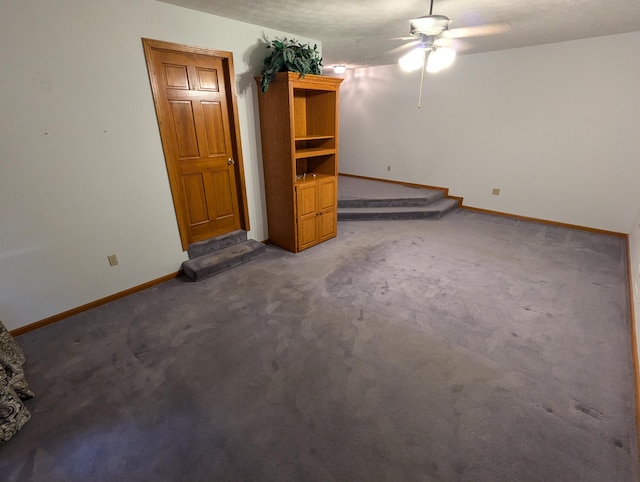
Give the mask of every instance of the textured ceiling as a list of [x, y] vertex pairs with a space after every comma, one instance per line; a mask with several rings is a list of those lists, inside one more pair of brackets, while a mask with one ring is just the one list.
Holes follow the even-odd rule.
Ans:
[[[401, 54], [396, 49], [404, 43], [397, 38], [408, 36], [409, 19], [428, 14], [430, 3], [426, 0], [162, 0], [168, 3], [262, 26], [321, 41], [323, 46], [324, 67], [342, 63], [352, 67], [390, 64], [395, 63]], [[476, 53], [636, 31], [640, 31], [640, 0], [435, 0], [433, 14], [447, 15], [452, 21], [451, 28], [506, 21], [511, 25], [511, 30], [504, 34], [464, 39], [465, 53]]]

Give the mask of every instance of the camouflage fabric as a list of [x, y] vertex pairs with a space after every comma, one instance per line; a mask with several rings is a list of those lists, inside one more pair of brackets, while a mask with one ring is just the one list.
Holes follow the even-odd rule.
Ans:
[[0, 321], [0, 445], [8, 440], [30, 419], [31, 415], [21, 400], [33, 397], [33, 393], [28, 387], [22, 366], [25, 361], [25, 356], [13, 338]]

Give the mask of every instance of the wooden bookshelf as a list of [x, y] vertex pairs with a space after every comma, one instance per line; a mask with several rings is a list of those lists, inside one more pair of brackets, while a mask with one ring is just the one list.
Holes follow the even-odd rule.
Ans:
[[260, 93], [260, 77], [256, 77], [258, 88], [262, 145], [269, 237], [271, 243], [293, 252], [299, 252], [337, 235], [338, 116], [340, 79], [309, 74], [304, 77], [292, 72], [278, 73], [265, 94]]

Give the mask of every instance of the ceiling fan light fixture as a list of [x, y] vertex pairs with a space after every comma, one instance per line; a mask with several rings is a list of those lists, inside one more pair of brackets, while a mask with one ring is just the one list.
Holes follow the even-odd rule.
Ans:
[[424, 64], [424, 54], [425, 50], [422, 48], [416, 48], [405, 55], [399, 59], [399, 64], [402, 69], [407, 72], [411, 72], [422, 68]]
[[427, 62], [426, 70], [430, 73], [434, 73], [438, 72], [443, 69], [448, 67], [453, 64], [456, 56], [456, 51], [452, 49], [444, 47], [438, 48], [429, 55]]
[[333, 69], [336, 74], [343, 74], [346, 70], [346, 66], [344, 65], [335, 65], [334, 64]]
[[410, 20], [410, 33], [413, 35], [419, 34], [428, 35], [439, 35], [446, 30], [451, 22], [449, 18], [443, 15], [428, 15]]

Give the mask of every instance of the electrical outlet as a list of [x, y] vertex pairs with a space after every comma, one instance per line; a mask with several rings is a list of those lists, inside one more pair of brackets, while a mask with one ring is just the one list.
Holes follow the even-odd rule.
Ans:
[[496, 196], [500, 195], [500, 189], [498, 188], [493, 188], [492, 191], [492, 195], [496, 195]]
[[389, 164], [387, 167], [387, 171], [390, 172], [391, 171], [391, 167]]
[[118, 255], [112, 254], [114, 255], [110, 255], [106, 258], [108, 258], [109, 264], [112, 267], [118, 265], [119, 263], [117, 256]]

